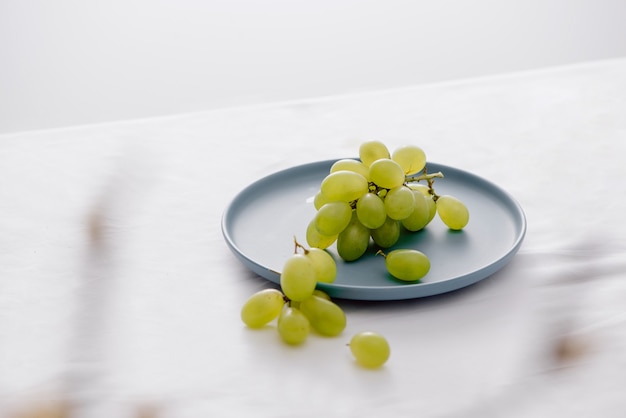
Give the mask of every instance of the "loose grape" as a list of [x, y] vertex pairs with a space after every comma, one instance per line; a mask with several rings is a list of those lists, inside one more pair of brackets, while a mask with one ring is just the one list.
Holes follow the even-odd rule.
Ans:
[[397, 249], [399, 250], [394, 250], [385, 256], [385, 261], [386, 267], [390, 274], [399, 280], [408, 281], [417, 281], [424, 277], [430, 270], [430, 261], [426, 255], [418, 250], [408, 249]]
[[298, 253], [290, 256], [284, 264], [280, 277], [280, 283], [283, 293], [290, 299], [296, 301], [301, 301], [312, 295], [316, 285], [316, 274], [315, 269], [309, 258], [304, 255]]
[[378, 186], [383, 188], [390, 189], [401, 186], [405, 181], [405, 175], [401, 166], [396, 162], [390, 159], [379, 159], [372, 163], [370, 167], [370, 180]]
[[342, 309], [336, 304], [329, 300], [315, 296], [311, 296], [300, 303], [300, 309], [308, 319], [312, 328], [316, 330], [319, 334], [326, 336], [337, 336], [345, 329], [346, 323], [346, 316]]
[[361, 257], [366, 251], [369, 245], [370, 235], [370, 230], [361, 224], [356, 215], [354, 215], [348, 226], [339, 234], [336, 245], [337, 251], [341, 258], [346, 261], [354, 261]]
[[387, 217], [384, 201], [379, 196], [374, 193], [367, 193], [360, 197], [356, 204], [356, 213], [359, 220], [364, 226], [370, 229], [374, 229], [380, 227], [385, 221]]
[[314, 248], [325, 249], [332, 245], [337, 239], [337, 235], [327, 236], [320, 233], [315, 226], [315, 221], [314, 219], [309, 222], [306, 231], [306, 240], [309, 246]]
[[344, 170], [331, 173], [323, 179], [320, 187], [321, 193], [329, 199], [329, 201], [341, 201], [350, 202], [357, 199], [368, 191], [368, 180], [362, 175], [352, 171]]
[[415, 198], [413, 191], [407, 187], [403, 186], [399, 186], [389, 190], [384, 199], [385, 210], [389, 218], [399, 220], [406, 218], [413, 212]]
[[318, 248], [309, 248], [304, 255], [310, 259], [315, 269], [317, 282], [330, 283], [335, 281], [337, 273], [337, 268], [336, 263], [332, 256], [327, 252]]
[[390, 158], [390, 154], [388, 149], [385, 144], [379, 141], [366, 141], [361, 144], [359, 150], [359, 156], [361, 161], [365, 165], [369, 167], [375, 161], [379, 159], [386, 158]]
[[377, 368], [386, 363], [390, 356], [390, 347], [386, 339], [380, 334], [373, 332], [361, 332], [353, 336], [349, 344], [350, 349], [356, 360], [361, 365], [368, 368]]
[[341, 201], [325, 203], [317, 212], [314, 218], [315, 226], [321, 235], [331, 236], [339, 234], [349, 223], [352, 215], [352, 208], [347, 202]]
[[453, 230], [460, 230], [464, 228], [469, 221], [469, 212], [465, 204], [455, 197], [448, 195], [442, 195], [436, 201], [437, 213], [446, 226]]
[[423, 170], [426, 164], [426, 156], [424, 152], [420, 147], [413, 145], [405, 145], [394, 150], [391, 158], [401, 166], [406, 176], [409, 175], [415, 174]]
[[364, 164], [360, 161], [352, 159], [342, 159], [337, 161], [332, 165], [330, 169], [330, 173], [343, 170], [352, 171], [360, 174], [368, 180], [369, 180], [369, 168]]
[[292, 345], [297, 345], [303, 343], [309, 334], [310, 326], [308, 319], [299, 309], [291, 306], [285, 306], [282, 310], [278, 318], [277, 325], [277, 331], [283, 341]]
[[255, 293], [249, 297], [242, 307], [240, 315], [243, 322], [248, 326], [252, 328], [258, 328], [262, 327], [274, 319], [279, 316], [284, 305], [284, 297], [282, 292], [276, 289], [265, 289]]
[[398, 241], [400, 234], [400, 225], [399, 221], [387, 217], [386, 221], [381, 227], [371, 230], [370, 234], [373, 240], [379, 247], [384, 248], [388, 248], [394, 245]]

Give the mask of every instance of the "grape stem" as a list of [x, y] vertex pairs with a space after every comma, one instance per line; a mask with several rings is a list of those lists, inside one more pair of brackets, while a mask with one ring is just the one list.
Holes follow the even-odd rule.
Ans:
[[427, 173], [427, 168], [425, 167], [422, 174], [418, 175], [406, 176], [406, 182], [418, 182], [422, 180], [426, 181], [428, 185], [429, 193], [434, 197], [432, 198], [436, 201], [439, 197], [435, 192], [433, 185], [436, 178], [445, 178], [442, 172], [431, 173]]
[[303, 250], [304, 254], [307, 254], [309, 251], [310, 250], [298, 242], [296, 236], [294, 236], [294, 253], [298, 253], [298, 250], [299, 248]]

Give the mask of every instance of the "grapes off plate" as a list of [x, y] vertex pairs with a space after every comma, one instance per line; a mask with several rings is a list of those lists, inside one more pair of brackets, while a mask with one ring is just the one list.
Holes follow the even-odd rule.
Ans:
[[[353, 262], [344, 262], [337, 254], [333, 245], [327, 249], [337, 262], [337, 278], [333, 284], [318, 283], [318, 287], [334, 298], [358, 300], [398, 300], [425, 297], [457, 290], [478, 282], [492, 275], [506, 265], [519, 250], [526, 232], [526, 218], [520, 205], [505, 191], [496, 185], [472, 173], [436, 163], [427, 163], [429, 173], [441, 171], [445, 177], [434, 182], [437, 193], [454, 195], [466, 204], [470, 212], [470, 221], [462, 231], [451, 231], [437, 217], [423, 230], [416, 232], [403, 231], [399, 241], [385, 252], [398, 248], [413, 248], [421, 251], [429, 257], [431, 264], [430, 272], [418, 282], [402, 282], [391, 277], [385, 267], [384, 257], [376, 254], [374, 243], [363, 257]], [[294, 238], [307, 247], [305, 229], [317, 211], [312, 201], [335, 159], [293, 167], [270, 175], [251, 184], [239, 193], [227, 207], [222, 217], [222, 231], [227, 245], [244, 265], [263, 278], [279, 284], [281, 266], [294, 251]]]

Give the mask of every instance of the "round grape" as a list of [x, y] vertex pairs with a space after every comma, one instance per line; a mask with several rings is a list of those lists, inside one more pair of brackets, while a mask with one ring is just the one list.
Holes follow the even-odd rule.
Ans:
[[317, 282], [315, 269], [310, 259], [303, 254], [298, 253], [290, 256], [284, 264], [283, 269], [280, 275], [280, 284], [283, 292], [287, 298], [296, 301], [301, 301], [311, 296], [315, 288]]
[[378, 368], [386, 363], [390, 356], [390, 347], [387, 340], [381, 335], [374, 332], [367, 331], [365, 332], [360, 332], [353, 336], [349, 344], [350, 349], [357, 362], [364, 367], [369, 368]]

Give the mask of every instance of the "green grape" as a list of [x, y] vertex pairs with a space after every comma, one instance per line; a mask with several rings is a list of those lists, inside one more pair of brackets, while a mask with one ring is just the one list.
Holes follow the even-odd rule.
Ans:
[[352, 215], [352, 207], [346, 202], [340, 201], [325, 203], [317, 212], [314, 218], [315, 226], [321, 235], [331, 236], [339, 234], [349, 223]]
[[317, 296], [312, 296], [300, 302], [300, 309], [304, 315], [308, 318], [310, 324], [313, 329], [320, 334], [326, 336], [337, 336], [346, 328], [346, 317], [344, 312], [338, 305], [331, 301]]
[[388, 254], [385, 257], [386, 268], [391, 275], [400, 280], [407, 281], [417, 281], [424, 277], [430, 269], [430, 261], [426, 255], [418, 250], [408, 249], [400, 249], [392, 251]]
[[301, 301], [311, 296], [316, 286], [316, 271], [310, 259], [303, 254], [293, 254], [285, 261], [280, 277], [280, 284], [283, 292], [287, 298], [296, 301]]
[[319, 210], [322, 206], [331, 201], [320, 191], [318, 191], [314, 197], [313, 203], [316, 210]]
[[381, 335], [377, 333], [367, 331], [369, 332], [361, 332], [353, 336], [349, 344], [350, 349], [356, 360], [361, 365], [368, 368], [377, 368], [386, 363], [390, 356], [390, 347], [386, 339]]
[[370, 180], [378, 186], [383, 188], [390, 189], [401, 186], [405, 181], [405, 176], [402, 167], [396, 162], [390, 159], [378, 159], [370, 165]]
[[330, 169], [330, 173], [343, 170], [352, 171], [362, 175], [364, 177], [369, 181], [369, 168], [364, 164], [360, 161], [352, 159], [342, 159], [337, 161], [332, 165]]
[[426, 164], [426, 156], [424, 152], [420, 147], [413, 145], [405, 145], [394, 150], [391, 159], [397, 162], [402, 168], [406, 176], [409, 175], [415, 174], [423, 170]]
[[359, 156], [361, 161], [365, 166], [369, 167], [375, 161], [379, 159], [386, 158], [390, 158], [390, 154], [388, 149], [385, 144], [379, 141], [366, 141], [361, 144], [359, 150]]
[[332, 245], [337, 239], [337, 235], [327, 236], [320, 233], [315, 226], [315, 221], [314, 219], [309, 222], [306, 231], [306, 240], [309, 246], [314, 248], [325, 249]]
[[317, 289], [313, 292], [313, 295], [327, 300], [331, 300], [330, 296], [325, 292], [321, 290]]
[[242, 321], [248, 326], [252, 328], [258, 328], [262, 327], [274, 319], [279, 316], [284, 305], [284, 296], [282, 292], [276, 289], [265, 289], [255, 293], [249, 297], [242, 307], [240, 314]]
[[350, 202], [357, 199], [368, 191], [369, 184], [367, 179], [362, 175], [352, 171], [345, 170], [341, 170], [329, 174], [323, 179], [320, 187], [321, 193], [329, 199], [329, 201], [339, 201]]
[[375, 193], [367, 193], [360, 197], [356, 204], [356, 214], [360, 222], [366, 227], [370, 229], [374, 229], [383, 225], [387, 217], [384, 201]]
[[299, 309], [292, 306], [285, 306], [282, 310], [277, 321], [277, 330], [279, 335], [283, 341], [289, 344], [296, 345], [303, 343], [306, 339], [310, 331], [310, 325], [308, 319]]
[[436, 208], [440, 218], [446, 226], [453, 230], [460, 230], [464, 228], [469, 221], [469, 212], [465, 204], [455, 197], [448, 195], [438, 196], [436, 203]]
[[418, 183], [410, 183], [409, 182], [408, 187], [416, 191], [420, 191], [423, 195], [427, 196], [431, 194], [430, 189], [427, 185]]
[[330, 283], [335, 281], [337, 273], [337, 268], [334, 258], [327, 252], [318, 248], [310, 248], [305, 251], [305, 256], [309, 257], [315, 269], [317, 282]]
[[429, 213], [428, 220], [427, 224], [430, 223], [436, 214], [436, 206], [434, 196], [431, 192], [431, 189], [427, 185], [412, 183], [408, 185], [413, 190], [421, 192], [426, 198], [426, 201], [429, 209]]
[[384, 200], [385, 210], [389, 218], [399, 220], [406, 218], [413, 212], [415, 198], [413, 191], [407, 187], [403, 186], [401, 186], [390, 189], [387, 193]]
[[355, 213], [349, 224], [338, 236], [336, 246], [339, 256], [346, 261], [353, 261], [361, 257], [366, 251], [369, 245], [370, 235], [370, 230], [362, 225]]
[[403, 227], [409, 231], [415, 232], [424, 228], [430, 222], [430, 210], [428, 202], [428, 199], [433, 200], [431, 198], [427, 198], [419, 191], [413, 190], [414, 198], [414, 203], [412, 212], [409, 216], [401, 220]]
[[377, 245], [382, 248], [388, 248], [394, 245], [398, 241], [400, 234], [400, 225], [399, 221], [387, 217], [386, 221], [381, 227], [371, 230], [370, 234], [372, 238]]

